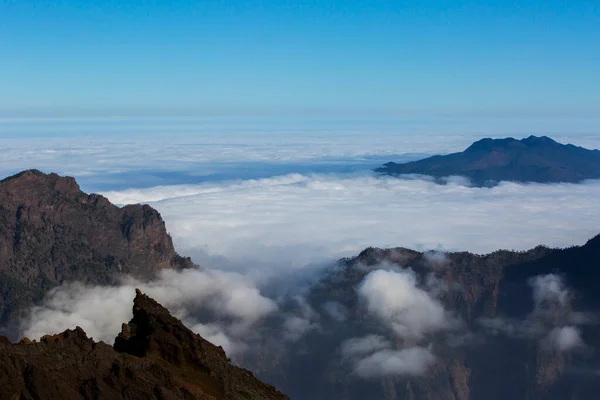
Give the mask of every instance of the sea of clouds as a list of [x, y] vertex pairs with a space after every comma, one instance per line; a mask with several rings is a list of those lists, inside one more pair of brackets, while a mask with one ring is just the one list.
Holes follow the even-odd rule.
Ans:
[[476, 253], [485, 253], [500, 249], [524, 250], [543, 244], [554, 248], [581, 244], [599, 232], [600, 216], [597, 212], [597, 199], [600, 194], [600, 181], [590, 181], [580, 184], [521, 184], [504, 182], [492, 188], [471, 187], [463, 178], [450, 179], [443, 186], [426, 179], [403, 179], [358, 175], [310, 175], [292, 174], [274, 178], [205, 184], [148, 188], [103, 193], [115, 204], [148, 203], [160, 211], [179, 251], [190, 256], [199, 263], [267, 274], [272, 271], [278, 273], [356, 254], [367, 247], [405, 247], [419, 249], [467, 250]]
[[[315, 310], [302, 298], [300, 276], [318, 277], [327, 272], [338, 258], [355, 255], [368, 246], [389, 247], [399, 246], [436, 251], [427, 255], [433, 270], [445, 267], [443, 251], [460, 250], [484, 253], [501, 248], [523, 250], [542, 244], [561, 247], [580, 244], [598, 233], [597, 199], [600, 195], [600, 181], [590, 181], [579, 184], [530, 184], [502, 183], [492, 188], [476, 188], [461, 178], [451, 178], [443, 185], [419, 178], [404, 179], [358, 175], [310, 175], [292, 174], [274, 178], [124, 190], [103, 193], [115, 204], [148, 203], [160, 211], [180, 253], [191, 256], [203, 269], [182, 272], [166, 271], [153, 282], [124, 281], [120, 287], [89, 287], [74, 283], [52, 290], [43, 306], [34, 308], [21, 330], [31, 338], [80, 325], [94, 338], [111, 342], [120, 329], [120, 324], [129, 319], [134, 288], [139, 287], [162, 303], [194, 330], [225, 349], [232, 355], [242, 354], [268, 319], [270, 328], [266, 335], [277, 333], [278, 340], [293, 342], [309, 332], [319, 331], [322, 318], [333, 318], [343, 324], [347, 311], [332, 303], [322, 304]], [[435, 355], [427, 344], [418, 341], [428, 334], [450, 329], [458, 324], [437, 299], [440, 291], [433, 282], [421, 281], [409, 270], [392, 271], [382, 266], [365, 277], [356, 294], [364, 303], [366, 312], [388, 330], [388, 335], [380, 338], [359, 338], [342, 346], [343, 357], [360, 377], [385, 376], [393, 373], [420, 374], [435, 362]], [[528, 337], [540, 337], [546, 345], [568, 350], [581, 345], [577, 324], [570, 321], [541, 323], [537, 310], [527, 321], [482, 320], [481, 326], [491, 333], [529, 332]], [[565, 303], [568, 291], [557, 278], [531, 282], [533, 295], [541, 311], [547, 299]], [[396, 337], [415, 342], [413, 346], [399, 349], [390, 345]], [[291, 288], [286, 297], [272, 290], [273, 282]], [[105, 305], [110, 298], [110, 313], [98, 305]], [[290, 295], [295, 307], [282, 306], [290, 303]]]
[[410, 161], [428, 155], [461, 151], [482, 137], [525, 137], [531, 134], [548, 135], [557, 140], [591, 148], [600, 148], [600, 140], [596, 131], [599, 122], [594, 119], [558, 118], [474, 118], [433, 116], [401, 117], [345, 117], [255, 117], [141, 118], [58, 118], [34, 119], [0, 118], [0, 148], [2, 152], [0, 175], [6, 176], [26, 169], [37, 168], [43, 171], [75, 176], [85, 191], [101, 191], [233, 179], [265, 178], [289, 173], [342, 172], [349, 170], [369, 170], [388, 161]]
[[[98, 126], [85, 122], [11, 123], [8, 136], [0, 132], [3, 155], [0, 171], [6, 174], [33, 167], [76, 176], [85, 191], [99, 191], [115, 204], [148, 203], [160, 212], [180, 254], [190, 256], [203, 269], [180, 272], [165, 271], [153, 282], [140, 282], [125, 277], [120, 287], [92, 287], [73, 282], [50, 291], [42, 305], [32, 309], [21, 325], [21, 333], [33, 338], [81, 325], [91, 337], [111, 343], [130, 314], [136, 286], [157, 299], [195, 331], [234, 354], [243, 354], [267, 321], [278, 340], [293, 343], [309, 332], [318, 332], [325, 317], [343, 323], [349, 312], [340, 304], [329, 302], [314, 308], [304, 300], [302, 289], [331, 268], [337, 259], [355, 255], [367, 247], [406, 247], [421, 250], [437, 250], [429, 255], [434, 268], [444, 268], [444, 251], [465, 250], [481, 254], [500, 249], [525, 250], [541, 244], [557, 248], [580, 244], [600, 232], [600, 216], [597, 205], [600, 194], [600, 180], [574, 184], [523, 184], [503, 182], [493, 188], [473, 188], [467, 180], [454, 176], [441, 185], [425, 177], [393, 178], [375, 176], [370, 170], [381, 162], [415, 159], [420, 154], [458, 152], [483, 135], [476, 129], [431, 134], [432, 125], [414, 123], [412, 134], [400, 134], [391, 126], [376, 126], [374, 132], [348, 125], [331, 125], [328, 129], [302, 126], [287, 130], [239, 121], [228, 127], [212, 120], [173, 124], [126, 124], [118, 120]], [[421, 281], [409, 270], [392, 270], [383, 265], [367, 275], [356, 291], [367, 313], [387, 329], [340, 343], [340, 355], [358, 376], [368, 378], [398, 374], [419, 375], [435, 362], [436, 355], [423, 337], [457, 327], [457, 322], [438, 300], [439, 288]], [[523, 335], [538, 338], [543, 345], [566, 351], [583, 346], [575, 313], [572, 320], [556, 321], [546, 307], [548, 299], [562, 307], [568, 288], [551, 276], [530, 282], [536, 306], [526, 321], [488, 320], [480, 323], [491, 334]], [[600, 140], [594, 135], [570, 135], [563, 132], [554, 138], [589, 147], [600, 147]], [[398, 349], [394, 344], [398, 337], [414, 344]], [[288, 286], [290, 294], [272, 290], [274, 286]], [[103, 128], [111, 130], [108, 136], [99, 135]]]

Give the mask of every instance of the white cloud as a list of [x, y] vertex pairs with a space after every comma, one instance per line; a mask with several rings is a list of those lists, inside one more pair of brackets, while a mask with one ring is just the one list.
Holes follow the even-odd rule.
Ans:
[[359, 297], [364, 300], [368, 311], [393, 329], [396, 334], [405, 338], [420, 338], [426, 333], [448, 328], [455, 324], [448, 316], [441, 303], [432, 297], [425, 291], [417, 286], [417, 282], [415, 274], [407, 270], [398, 272], [382, 270], [375, 270], [366, 276], [358, 289]]
[[156, 296], [157, 300], [166, 307], [181, 315], [187, 316], [187, 313], [201, 307], [210, 310], [218, 317], [231, 318], [242, 326], [251, 324], [268, 314], [278, 309], [273, 301], [262, 296], [259, 290], [251, 281], [239, 274], [212, 270], [204, 269], [200, 270], [185, 270], [181, 272], [166, 270], [161, 272], [161, 279], [140, 285], [141, 289], [151, 296]]
[[295, 315], [289, 315], [284, 318], [283, 327], [283, 334], [285, 339], [291, 341], [297, 341], [308, 332], [319, 328], [318, 324], [306, 318]]
[[380, 335], [371, 334], [363, 337], [353, 338], [344, 341], [340, 346], [340, 353], [344, 361], [350, 362], [353, 372], [361, 378], [368, 378], [405, 375], [421, 375], [425, 373], [430, 366], [434, 364], [435, 358], [430, 348], [417, 346], [413, 346], [401, 349], [394, 349], [392, 343], [387, 339]]
[[575, 327], [571, 326], [565, 326], [561, 327], [557, 327], [552, 330], [544, 340], [544, 342], [548, 347], [556, 349], [559, 351], [569, 351], [579, 347], [583, 346], [583, 342], [580, 336], [579, 330]]
[[563, 282], [561, 277], [555, 274], [549, 274], [533, 277], [529, 282], [533, 289], [533, 298], [537, 308], [546, 308], [556, 306], [561, 308], [566, 306], [569, 300], [569, 292]]
[[597, 135], [571, 135], [564, 132], [596, 130], [597, 120], [559, 119], [535, 119], [437, 118], [419, 119], [409, 118], [299, 118], [125, 118], [2, 119], [0, 131], [0, 146], [3, 150], [3, 162], [0, 171], [15, 171], [34, 167], [78, 176], [89, 175], [103, 175], [113, 172], [171, 170], [184, 170], [200, 174], [209, 174], [223, 169], [224, 164], [259, 162], [303, 162], [352, 160], [359, 162], [375, 157], [389, 156], [381, 162], [400, 159], [399, 153], [445, 153], [463, 150], [482, 136], [503, 137], [507, 131], [518, 137], [539, 134], [555, 133], [554, 139], [594, 148], [600, 147]]
[[[357, 129], [355, 120], [345, 124], [308, 124], [292, 120], [282, 121], [263, 119], [201, 119], [158, 119], [110, 121], [101, 119], [93, 121], [20, 121], [4, 125], [0, 131], [0, 146], [3, 150], [3, 161], [0, 165], [0, 172], [12, 173], [23, 169], [36, 168], [79, 177], [97, 176], [106, 178], [112, 174], [136, 171], [142, 174], [160, 171], [183, 171], [200, 176], [228, 172], [232, 167], [241, 170], [255, 163], [266, 165], [325, 163], [381, 163], [394, 159], [407, 159], [398, 153], [433, 152], [446, 152], [451, 149], [461, 150], [469, 145], [474, 136], [450, 136], [438, 135], [436, 140], [432, 137], [409, 136], [396, 135], [391, 132], [382, 132], [374, 138], [372, 125]], [[329, 135], [336, 136], [333, 141]]]
[[424, 252], [423, 257], [428, 265], [435, 269], [439, 269], [445, 267], [449, 261], [447, 256], [445, 252], [441, 251], [432, 250]]
[[391, 348], [391, 343], [387, 339], [380, 335], [371, 334], [363, 337], [349, 339], [343, 342], [339, 348], [343, 358], [362, 356], [367, 354], [371, 354], [376, 351]]
[[[233, 352], [245, 349], [245, 334], [277, 309], [275, 302], [263, 296], [255, 284], [292, 269], [355, 255], [367, 246], [439, 249], [425, 255], [432, 266], [443, 266], [443, 250], [465, 250], [484, 253], [503, 248], [522, 250], [541, 244], [560, 246], [580, 244], [597, 233], [600, 222], [596, 201], [600, 196], [600, 180], [577, 185], [563, 184], [551, 185], [503, 183], [493, 188], [470, 188], [462, 178], [450, 178], [444, 186], [425, 179], [377, 179], [371, 175], [313, 175], [291, 174], [271, 178], [189, 185], [175, 185], [105, 192], [114, 203], [149, 202], [161, 212], [180, 252], [206, 266], [235, 269], [243, 275], [205, 270], [179, 274], [167, 271], [160, 280], [144, 285], [133, 281], [116, 288], [69, 284], [50, 293], [44, 306], [34, 309], [26, 327], [27, 336], [36, 337], [81, 325], [90, 335], [110, 342], [130, 315], [134, 287], [139, 287], [162, 303], [198, 332]], [[115, 127], [126, 132], [122, 135], [93, 137], [106, 129], [105, 125], [84, 126], [89, 137], [62, 133], [81, 131], [81, 125], [45, 125], [24, 127], [31, 134], [52, 134], [44, 140], [14, 138], [25, 131], [11, 128], [14, 137], [0, 139], [3, 150], [2, 171], [14, 171], [34, 167], [80, 177], [97, 176], [110, 182], [114, 174], [144, 171], [183, 171], [191, 176], [204, 176], [234, 169], [238, 172], [251, 165], [298, 163], [364, 163], [397, 160], [396, 154], [416, 152], [445, 152], [462, 150], [481, 135], [481, 129], [462, 135], [399, 135], [396, 129], [387, 130], [386, 135], [374, 135], [371, 128], [360, 131], [333, 129], [335, 141], [315, 128], [311, 132], [267, 129], [259, 124], [243, 131], [244, 123], [223, 128], [218, 122], [195, 122], [187, 126], [153, 125]], [[379, 271], [364, 281], [360, 291], [370, 311], [401, 336], [418, 338], [448, 326], [451, 322], [434, 294], [446, 288], [431, 276], [422, 289], [408, 271]], [[374, 347], [358, 361], [362, 376], [401, 373], [422, 373], [435, 359], [429, 348], [415, 347], [400, 349]], [[320, 327], [316, 311], [300, 301], [295, 312], [282, 314], [283, 336], [293, 341]], [[533, 284], [540, 298], [563, 304], [565, 288], [548, 278]], [[548, 341], [555, 343], [575, 343], [573, 332], [554, 325], [540, 333], [538, 323], [530, 323], [528, 328], [540, 337], [559, 328]], [[349, 310], [327, 302], [322, 309], [335, 320], [344, 321]], [[556, 137], [560, 140], [593, 147], [600, 146], [597, 137]], [[167, 144], [161, 133], [179, 131]], [[396, 294], [387, 279], [404, 290]], [[506, 325], [502, 329], [524, 330]], [[151, 130], [159, 135], [145, 135]], [[137, 175], [126, 178], [133, 182]]]
[[120, 331], [121, 324], [130, 320], [132, 312], [132, 301], [135, 295], [135, 287], [125, 286], [94, 287], [75, 282], [67, 284], [52, 290], [46, 295], [43, 306], [32, 308], [27, 319], [23, 321], [23, 335], [33, 339], [38, 339], [45, 334], [55, 334], [79, 326], [83, 328], [89, 336], [112, 344], [116, 336]]
[[597, 320], [591, 314], [573, 311], [570, 304], [571, 292], [559, 275], [552, 274], [534, 276], [528, 282], [532, 287], [534, 307], [530, 314], [523, 320], [500, 318], [483, 318], [479, 320], [480, 325], [493, 334], [501, 333], [513, 337], [539, 340], [542, 347], [550, 350], [567, 351], [584, 345], [579, 329], [576, 325], [596, 324]]
[[248, 349], [248, 344], [243, 342], [242, 339], [236, 340], [229, 336], [224, 332], [223, 327], [218, 324], [212, 323], [204, 324], [198, 323], [188, 327], [194, 332], [197, 333], [210, 342], [214, 344], [222, 346], [226, 351], [229, 357], [230, 356], [241, 353]]
[[[135, 288], [139, 288], [162, 304], [194, 331], [205, 335], [217, 345], [221, 345], [229, 352], [239, 351], [244, 348], [243, 338], [259, 320], [276, 311], [277, 307], [273, 301], [262, 296], [258, 289], [246, 278], [237, 274], [218, 271], [202, 270], [187, 270], [180, 272], [166, 270], [162, 272], [159, 279], [146, 283], [128, 280], [119, 286], [90, 286], [79, 283], [71, 283], [57, 288], [48, 293], [42, 306], [33, 308], [28, 318], [23, 321], [23, 332], [26, 337], [37, 338], [45, 334], [53, 334], [80, 325], [90, 336], [108, 343], [112, 343], [122, 324], [131, 318], [132, 301], [135, 294]], [[201, 315], [206, 312], [210, 313], [208, 317]]]
[[283, 316], [283, 330], [284, 338], [291, 341], [295, 341], [299, 339], [309, 331], [321, 329], [318, 321], [321, 317], [319, 315], [306, 300], [305, 298], [299, 295], [292, 296], [293, 308], [293, 313], [288, 313]]
[[486, 253], [502, 248], [523, 250], [543, 244], [553, 247], [581, 244], [599, 232], [600, 215], [597, 211], [597, 200], [600, 196], [600, 181], [591, 181], [580, 185], [562, 184], [552, 185], [503, 183], [493, 188], [473, 188], [451, 183], [442, 186], [428, 181], [387, 178], [377, 179], [371, 176], [300, 175], [294, 174], [277, 178], [185, 186], [177, 188], [169, 187], [106, 193], [111, 201], [118, 203], [151, 199], [164, 199], [151, 204], [162, 214], [180, 252], [193, 257], [197, 262], [211, 265], [216, 256], [224, 258], [230, 268], [266, 275], [355, 254], [369, 246], [384, 247], [400, 246], [419, 249], [438, 249], [436, 255], [447, 250], [467, 250], [478, 253]]
[[357, 362], [354, 368], [355, 373], [361, 377], [368, 378], [385, 376], [408, 375], [420, 375], [426, 372], [429, 367], [435, 363], [435, 357], [429, 349], [421, 347], [412, 347], [404, 349], [398, 350], [387, 349], [381, 350]]
[[[366, 275], [357, 289], [357, 294], [369, 314], [377, 318], [383, 326], [389, 328], [395, 337], [393, 341], [383, 336], [374, 334], [348, 339], [341, 343], [340, 352], [343, 362], [349, 362], [354, 373], [363, 378], [381, 377], [399, 375], [422, 375], [436, 360], [430, 348], [416, 345], [424, 340], [426, 334], [457, 327], [458, 323], [448, 315], [440, 302], [424, 289], [419, 287], [416, 274], [411, 270], [394, 268], [396, 269], [374, 269]], [[400, 344], [409, 347], [396, 348]]]

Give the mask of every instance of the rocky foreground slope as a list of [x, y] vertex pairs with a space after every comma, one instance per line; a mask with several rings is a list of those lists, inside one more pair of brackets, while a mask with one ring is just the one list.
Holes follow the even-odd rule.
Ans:
[[158, 212], [147, 205], [129, 205], [121, 208], [114, 205], [101, 195], [83, 193], [74, 178], [42, 173], [36, 170], [28, 170], [0, 181], [0, 326], [4, 326], [22, 310], [41, 299], [48, 290], [64, 282], [75, 281], [98, 284], [109, 284], [125, 274], [144, 279], [152, 278], [160, 269], [167, 268], [179, 269], [193, 267], [191, 260], [180, 256], [175, 252], [172, 241]]
[[264, 400], [289, 399], [286, 395], [255, 378], [251, 372], [231, 364], [222, 348], [212, 344], [188, 329], [162, 306], [138, 290], [134, 302], [132, 321], [124, 325], [113, 347], [102, 342], [96, 343], [79, 327], [56, 335], [45, 336], [38, 342], [32, 342], [26, 339], [17, 344], [11, 344], [6, 337], [0, 337], [0, 399], [46, 399], [50, 400], [91, 399], [141, 399]]
[[411, 174], [428, 175], [437, 178], [458, 175], [468, 177], [476, 186], [489, 186], [501, 181], [532, 182], [546, 183], [559, 182], [579, 182], [586, 179], [600, 179], [600, 151], [587, 149], [569, 144], [561, 144], [547, 137], [531, 136], [521, 140], [512, 138], [500, 139], [481, 139], [462, 152], [445, 155], [439, 155], [408, 163], [388, 163], [375, 171], [392, 176]]

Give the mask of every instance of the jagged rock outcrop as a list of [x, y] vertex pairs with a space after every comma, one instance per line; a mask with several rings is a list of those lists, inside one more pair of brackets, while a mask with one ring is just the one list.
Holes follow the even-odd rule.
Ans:
[[42, 173], [36, 170], [28, 170], [0, 181], [0, 326], [6, 324], [15, 313], [40, 300], [48, 290], [66, 281], [80, 281], [88, 283], [107, 284], [112, 282], [122, 274], [128, 274], [141, 279], [152, 278], [161, 268], [186, 268], [194, 267], [190, 259], [179, 256], [175, 251], [160, 214], [148, 205], [131, 205], [120, 208], [112, 204], [102, 195], [82, 193], [74, 178]]
[[416, 161], [400, 164], [391, 162], [375, 170], [386, 175], [399, 175], [412, 174], [427, 175], [439, 178], [455, 175], [465, 176], [478, 186], [489, 186], [501, 181], [532, 182], [548, 183], [555, 182], [580, 182], [586, 179], [600, 179], [600, 151], [587, 149], [569, 144], [564, 145], [545, 136], [539, 137], [531, 136], [521, 140], [512, 138], [500, 139], [481, 139], [462, 152], [445, 155], [439, 155]]
[[283, 400], [289, 398], [272, 386], [261, 382], [248, 371], [230, 364], [223, 349], [213, 345], [188, 329], [157, 302], [138, 291], [134, 303], [134, 315], [129, 324], [125, 324], [115, 343], [114, 348], [102, 342], [96, 343], [79, 327], [56, 335], [43, 336], [39, 342], [23, 342], [19, 344], [11, 344], [4, 338], [0, 338], [0, 400], [25, 399], [173, 399], [230, 400]]

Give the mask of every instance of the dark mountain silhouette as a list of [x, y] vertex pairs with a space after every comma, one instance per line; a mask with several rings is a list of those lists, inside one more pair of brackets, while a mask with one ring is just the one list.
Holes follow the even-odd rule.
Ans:
[[[483, 256], [464, 252], [444, 254], [437, 262], [431, 255], [403, 248], [387, 249], [368, 248], [355, 258], [340, 261], [337, 271], [330, 273], [306, 294], [307, 304], [319, 312], [319, 329], [311, 331], [284, 351], [265, 346], [273, 355], [268, 362], [249, 358], [244, 362], [260, 377], [274, 383], [293, 398], [320, 400], [335, 398], [350, 400], [383, 399], [499, 400], [508, 398], [538, 400], [587, 399], [596, 398], [600, 392], [600, 381], [597, 376], [600, 363], [600, 235], [581, 246], [564, 249], [552, 249], [541, 246], [526, 252], [498, 251]], [[379, 268], [413, 270], [418, 278], [419, 287], [425, 288], [432, 281], [444, 284], [437, 296], [444, 307], [461, 322], [453, 331], [432, 333], [414, 343], [391, 334], [387, 328], [367, 313], [357, 294], [357, 289], [370, 272]], [[437, 360], [425, 373], [414, 376], [399, 374], [362, 379], [353, 372], [349, 361], [340, 357], [340, 344], [350, 338], [363, 337], [370, 334], [387, 335], [397, 349], [418, 345], [431, 348]], [[535, 311], [532, 278], [549, 275], [560, 276], [568, 292], [563, 307]], [[544, 338], [556, 327], [573, 325], [577, 326], [585, 345], [575, 350], [565, 351], [546, 347]], [[322, 311], [324, 304], [339, 304], [347, 316], [338, 321]]]
[[77, 281], [99, 284], [107, 284], [115, 281], [122, 274], [127, 274], [143, 279], [152, 278], [160, 269], [167, 268], [181, 269], [193, 267], [191, 260], [180, 256], [175, 252], [172, 241], [158, 212], [148, 205], [131, 205], [120, 208], [111, 204], [105, 197], [95, 194], [89, 195], [81, 191], [74, 178], [42, 173], [36, 170], [28, 170], [0, 181], [0, 327], [6, 324], [20, 311], [41, 299], [48, 290], [66, 281]]
[[212, 344], [188, 329], [157, 302], [138, 291], [134, 300], [133, 317], [129, 324], [125, 324], [115, 342], [114, 348], [102, 342], [96, 343], [79, 327], [56, 335], [46, 335], [37, 343], [24, 338], [19, 344], [12, 344], [4, 337], [0, 337], [0, 399], [61, 399], [139, 399], [264, 400], [289, 399], [283, 393], [255, 378], [250, 371], [231, 365], [223, 349]]
[[562, 182], [576, 183], [586, 179], [600, 179], [600, 151], [587, 149], [569, 144], [561, 144], [545, 136], [540, 137], [531, 136], [521, 140], [512, 138], [500, 139], [483, 139], [474, 143], [463, 152], [446, 155], [439, 155], [416, 161], [401, 164], [389, 162], [375, 171], [387, 175], [399, 175], [412, 174], [427, 175], [439, 178], [457, 175], [468, 177], [476, 186], [488, 186], [500, 181], [533, 182], [543, 183]]

